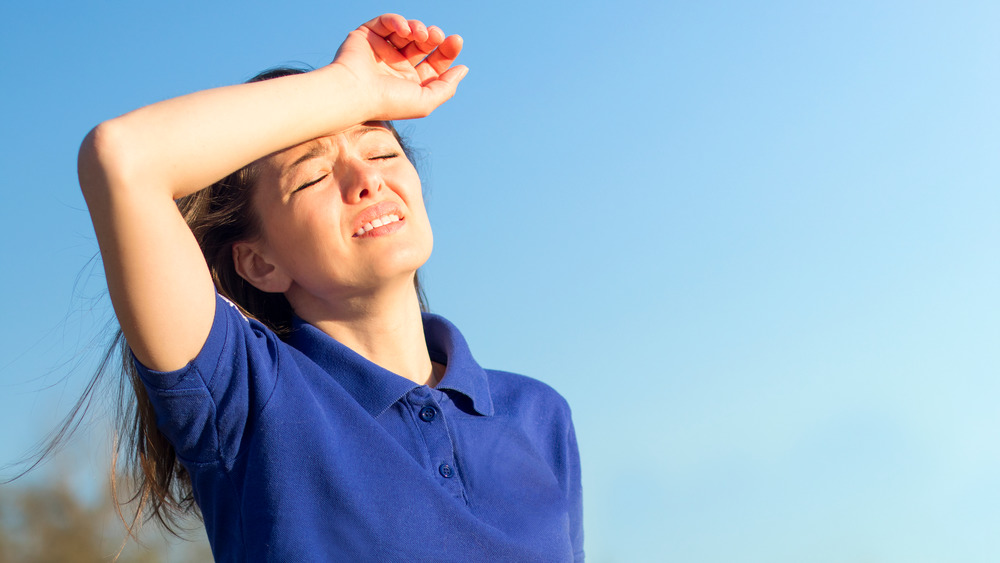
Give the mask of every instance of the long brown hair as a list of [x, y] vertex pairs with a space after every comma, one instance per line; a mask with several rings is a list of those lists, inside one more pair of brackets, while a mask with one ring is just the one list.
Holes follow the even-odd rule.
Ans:
[[[116, 332], [97, 370], [81, 397], [57, 429], [45, 443], [24, 474], [61, 447], [80, 424], [94, 398], [95, 392], [110, 371], [119, 372], [114, 415], [117, 426], [112, 454], [111, 485], [118, 514], [131, 537], [135, 538], [143, 523], [154, 519], [172, 534], [180, 536], [182, 519], [192, 515], [199, 516], [188, 473], [178, 461], [174, 448], [156, 426], [156, 415], [132, 358], [131, 351], [119, 327]], [[198, 241], [218, 292], [239, 306], [246, 315], [260, 321], [280, 336], [286, 336], [290, 332], [294, 312], [284, 295], [263, 292], [248, 283], [236, 273], [232, 257], [233, 243], [258, 237], [260, 226], [252, 205], [252, 193], [258, 174], [257, 166], [252, 163], [212, 185], [177, 201], [178, 208]], [[278, 67], [262, 72], [247, 82], [255, 82], [308, 72], [302, 68]], [[413, 161], [413, 154], [391, 123], [387, 123], [408, 158]], [[417, 277], [414, 282], [422, 312], [428, 310], [426, 298]], [[120, 482], [123, 475], [127, 481], [126, 493], [122, 496]]]

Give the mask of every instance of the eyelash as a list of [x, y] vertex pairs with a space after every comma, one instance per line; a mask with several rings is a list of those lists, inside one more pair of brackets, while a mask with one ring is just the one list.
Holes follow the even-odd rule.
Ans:
[[[311, 181], [309, 181], [301, 185], [294, 190], [293, 193], [307, 188], [320, 182], [326, 178], [330, 174], [325, 174]], [[386, 160], [398, 157], [399, 153], [394, 152], [369, 158], [369, 160]]]
[[302, 190], [320, 182], [328, 176], [328, 174], [325, 174], [314, 180], [305, 183], [296, 188], [293, 193]]

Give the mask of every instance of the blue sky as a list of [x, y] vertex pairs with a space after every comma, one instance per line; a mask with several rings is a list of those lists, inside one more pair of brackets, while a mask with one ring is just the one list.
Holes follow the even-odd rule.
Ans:
[[[432, 308], [461, 327], [481, 364], [529, 374], [561, 390], [573, 408], [583, 458], [588, 557], [593, 561], [907, 561], [994, 561], [1000, 558], [1000, 376], [1000, 106], [999, 4], [988, 2], [701, 2], [451, 3], [290, 2], [20, 3], [3, 9], [0, 154], [5, 202], [0, 208], [5, 321], [0, 328], [0, 463], [13, 459], [52, 426], [86, 381], [92, 332], [108, 315], [100, 271], [87, 266], [97, 248], [75, 177], [75, 153], [87, 129], [105, 119], [164, 98], [244, 80], [262, 68], [287, 62], [328, 63], [346, 32], [379, 12], [396, 11], [463, 35], [469, 74], [455, 98], [426, 120], [401, 124], [417, 148], [437, 245], [424, 273]], [[80, 465], [99, 472], [100, 453], [82, 456]]]

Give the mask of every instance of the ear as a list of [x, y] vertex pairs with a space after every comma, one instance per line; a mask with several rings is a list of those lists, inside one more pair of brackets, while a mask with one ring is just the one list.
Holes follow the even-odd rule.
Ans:
[[270, 293], [284, 293], [290, 287], [292, 280], [278, 267], [266, 259], [259, 242], [250, 242], [242, 241], [234, 244], [232, 248], [232, 256], [236, 273], [259, 290]]

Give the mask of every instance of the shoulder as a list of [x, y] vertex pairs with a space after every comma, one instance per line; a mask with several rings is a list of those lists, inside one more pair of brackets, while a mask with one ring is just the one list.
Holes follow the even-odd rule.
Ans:
[[517, 411], [523, 413], [530, 413], [536, 416], [569, 420], [571, 413], [569, 405], [563, 396], [548, 384], [528, 376], [500, 370], [493, 370], [487, 369], [486, 372], [489, 383], [491, 396], [498, 411]]
[[282, 343], [278, 335], [260, 321], [246, 315], [239, 306], [217, 292], [216, 297], [216, 311], [212, 330], [208, 341], [202, 351], [202, 355], [207, 355], [211, 358], [220, 358], [224, 360], [234, 353], [247, 353], [253, 355], [274, 355]]
[[276, 334], [257, 320], [247, 317], [232, 301], [217, 293], [213, 324], [198, 354], [183, 368], [168, 372], [155, 371], [143, 366], [137, 359], [133, 359], [147, 387], [155, 387], [163, 389], [176, 389], [206, 385], [213, 387], [228, 383], [228, 379], [219, 377], [220, 372], [233, 371], [239, 373], [248, 371], [248, 364], [256, 365], [267, 364], [261, 359], [270, 357], [272, 364], [282, 344]]
[[551, 386], [537, 379], [520, 374], [501, 370], [484, 369], [491, 385], [491, 389], [494, 393], [509, 394], [526, 394], [553, 401], [565, 403], [563, 397]]

